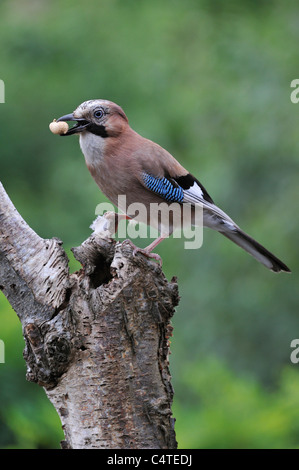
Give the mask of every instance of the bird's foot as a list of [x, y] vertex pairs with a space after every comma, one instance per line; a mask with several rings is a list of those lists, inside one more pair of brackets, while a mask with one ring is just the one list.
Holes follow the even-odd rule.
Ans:
[[149, 251], [150, 250], [140, 248], [135, 246], [130, 239], [128, 241], [133, 249], [133, 256], [136, 256], [137, 253], [140, 253], [149, 259], [153, 259], [159, 262], [160, 266], [162, 267], [163, 262], [161, 257], [157, 254]]

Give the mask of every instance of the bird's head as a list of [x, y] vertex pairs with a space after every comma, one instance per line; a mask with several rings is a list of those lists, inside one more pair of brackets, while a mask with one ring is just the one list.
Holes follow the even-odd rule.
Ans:
[[77, 107], [73, 113], [65, 115], [56, 120], [58, 121], [76, 121], [76, 125], [69, 129], [64, 135], [69, 135], [89, 132], [102, 138], [118, 136], [128, 125], [128, 120], [122, 108], [113, 102], [106, 100], [97, 99], [84, 102]]

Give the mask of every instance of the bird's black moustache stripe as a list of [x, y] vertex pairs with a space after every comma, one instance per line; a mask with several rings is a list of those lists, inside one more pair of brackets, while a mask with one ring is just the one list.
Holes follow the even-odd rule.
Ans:
[[91, 123], [88, 127], [88, 131], [96, 135], [100, 136], [104, 138], [108, 137], [108, 134], [106, 130], [105, 126], [101, 125], [97, 125], [93, 123]]

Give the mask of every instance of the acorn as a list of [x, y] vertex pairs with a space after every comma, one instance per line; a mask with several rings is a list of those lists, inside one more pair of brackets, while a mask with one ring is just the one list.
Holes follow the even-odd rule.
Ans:
[[55, 118], [51, 124], [50, 122], [49, 127], [50, 131], [54, 134], [58, 134], [61, 135], [66, 134], [69, 129], [68, 123], [63, 121], [57, 122]]

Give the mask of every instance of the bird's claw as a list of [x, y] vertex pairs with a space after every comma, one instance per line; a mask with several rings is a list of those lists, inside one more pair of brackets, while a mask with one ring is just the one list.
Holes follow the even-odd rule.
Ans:
[[159, 262], [159, 265], [162, 267], [163, 262], [161, 256], [156, 253], [151, 252], [141, 248], [137, 247], [129, 240], [131, 246], [132, 246], [133, 250], [133, 254], [134, 258], [137, 254], [138, 253], [140, 253], [149, 259], [153, 259]]

